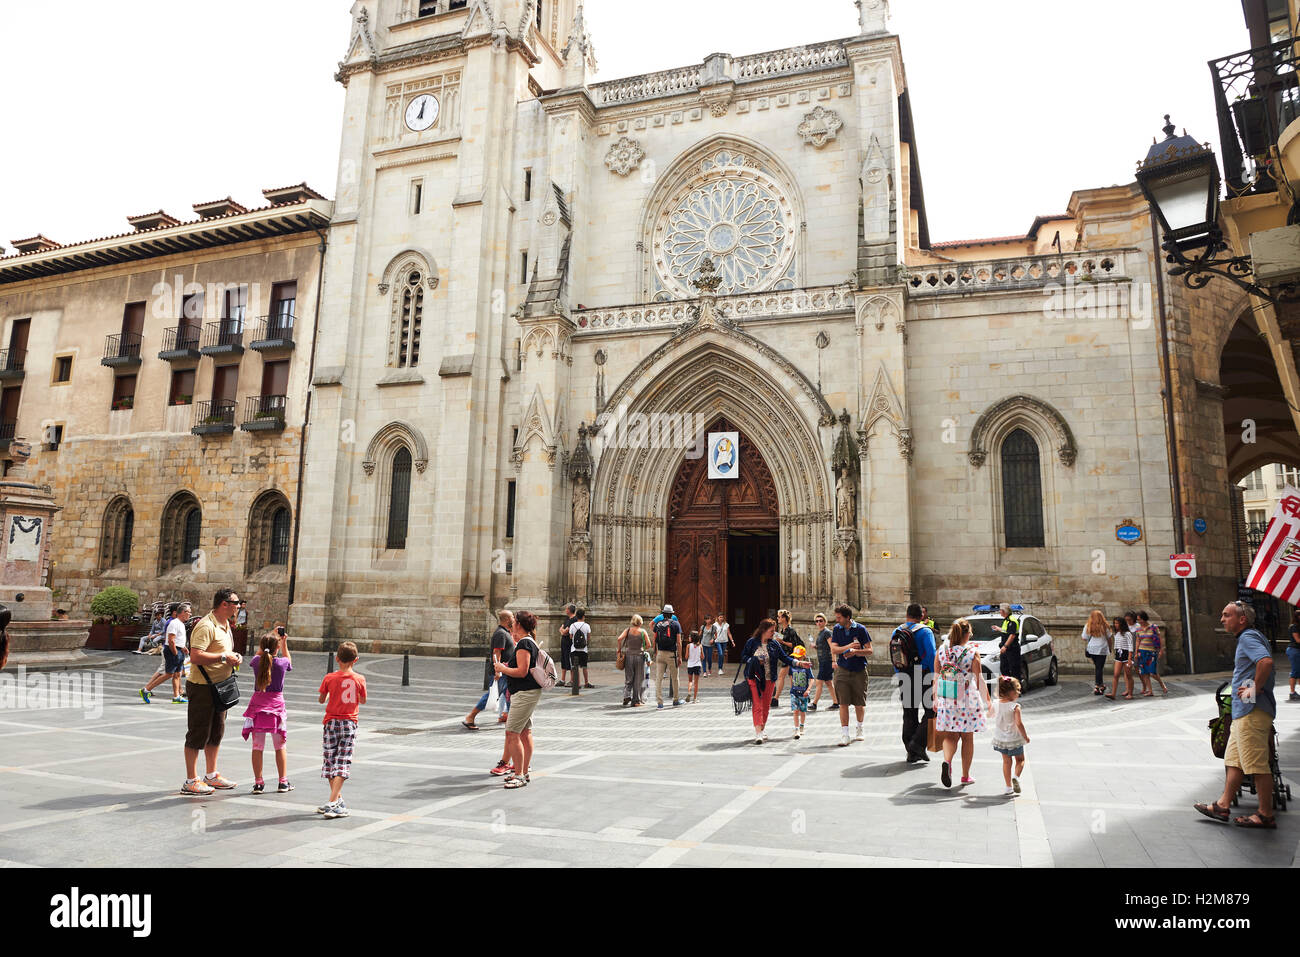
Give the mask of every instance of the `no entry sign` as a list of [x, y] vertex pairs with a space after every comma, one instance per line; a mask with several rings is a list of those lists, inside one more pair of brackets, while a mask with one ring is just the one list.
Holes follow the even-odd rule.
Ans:
[[1196, 566], [1196, 559], [1194, 554], [1176, 554], [1170, 556], [1170, 574], [1173, 579], [1191, 579], [1197, 577]]

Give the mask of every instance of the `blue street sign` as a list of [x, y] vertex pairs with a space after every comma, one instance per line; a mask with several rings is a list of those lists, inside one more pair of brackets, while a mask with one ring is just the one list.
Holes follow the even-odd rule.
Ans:
[[1134, 543], [1140, 540], [1142, 536], [1141, 528], [1135, 524], [1125, 524], [1116, 527], [1116, 536], [1119, 541], [1126, 543]]
[[1202, 518], [1198, 518], [1193, 522], [1193, 527], [1197, 534], [1204, 534], [1206, 531], [1208, 526], [1206, 521]]

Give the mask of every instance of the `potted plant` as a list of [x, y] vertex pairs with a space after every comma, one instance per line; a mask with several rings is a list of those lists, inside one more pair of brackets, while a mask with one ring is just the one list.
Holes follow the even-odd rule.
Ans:
[[177, 396], [174, 405], [185, 406], [192, 404], [192, 395], [187, 395], [183, 394]]
[[129, 397], [125, 397], [114, 400], [112, 407], [113, 411], [129, 410], [133, 408], [134, 396]]
[[93, 622], [87, 647], [105, 650], [114, 650], [122, 647], [128, 650], [135, 647], [138, 626], [134, 619], [140, 610], [140, 597], [132, 590], [123, 586], [116, 585], [105, 588], [93, 598], [90, 607]]
[[1267, 101], [1258, 95], [1258, 91], [1252, 88], [1248, 96], [1240, 96], [1232, 105], [1235, 124], [1246, 152], [1253, 157], [1268, 153], [1271, 145], [1268, 127]]

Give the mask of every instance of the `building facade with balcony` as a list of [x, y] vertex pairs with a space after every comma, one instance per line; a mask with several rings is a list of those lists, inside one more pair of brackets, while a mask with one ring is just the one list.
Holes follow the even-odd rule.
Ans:
[[[62, 510], [57, 518], [48, 584], [74, 617], [87, 617], [90, 598], [107, 584], [126, 584], [150, 602], [185, 598], [206, 611], [214, 589], [232, 583], [249, 602], [250, 629], [286, 619], [311, 350], [317, 315], [323, 244], [333, 205], [304, 185], [267, 191], [265, 205], [251, 210], [230, 199], [194, 205], [195, 219], [183, 223], [163, 212], [128, 218], [131, 233], [63, 246], [41, 237], [16, 243], [18, 253], [0, 259], [0, 331], [8, 348], [0, 357], [0, 451], [7, 472], [51, 487]], [[12, 446], [15, 439], [31, 444], [31, 456], [24, 465]]]
[[[593, 82], [594, 50], [576, 0], [449, 3], [382, 0], [358, 5], [339, 79], [346, 87], [345, 123], [316, 364], [304, 510], [333, 520], [302, 525], [291, 630], [324, 640], [348, 637], [456, 655], [483, 647], [495, 607], [532, 608], [551, 630], [566, 600], [587, 605], [599, 648], [607, 648], [632, 615], [672, 602], [687, 626], [724, 611], [739, 635], [782, 606], [803, 622], [847, 599], [869, 623], [897, 622], [907, 602], [919, 599], [944, 623], [988, 600], [1022, 600], [1053, 627], [1063, 663], [1084, 662], [1074, 640], [1090, 608], [1148, 607], [1179, 636], [1179, 594], [1168, 573], [1175, 529], [1204, 516], [1214, 531], [1195, 544], [1202, 572], [1191, 596], [1198, 639], [1214, 645], [1215, 601], [1236, 592], [1232, 516], [1218, 356], [1243, 298], [1168, 284], [1137, 185], [1080, 191], [1022, 235], [950, 244], [930, 241], [900, 38], [889, 32], [887, 0], [859, 0], [859, 34], [821, 44], [703, 62], [627, 79]], [[720, 480], [712, 456], [689, 453], [697, 434], [735, 433]], [[1162, 401], [1165, 339], [1173, 356], [1171, 416]], [[1118, 526], [1140, 526], [1140, 540], [1120, 541]]]

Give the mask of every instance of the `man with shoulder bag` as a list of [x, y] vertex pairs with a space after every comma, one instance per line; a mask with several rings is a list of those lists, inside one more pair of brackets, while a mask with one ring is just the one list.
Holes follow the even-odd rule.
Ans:
[[[236, 784], [223, 778], [217, 771], [217, 761], [227, 712], [238, 703], [238, 686], [233, 674], [244, 658], [234, 650], [232, 621], [239, 607], [239, 598], [232, 589], [224, 588], [215, 593], [212, 611], [197, 624], [189, 641], [191, 668], [186, 688], [187, 706], [187, 730], [184, 752], [187, 776], [180, 793], [188, 795], [211, 795], [215, 789], [227, 790], [235, 788]], [[200, 750], [204, 753], [206, 773], [202, 781], [197, 780], [196, 766]]]

